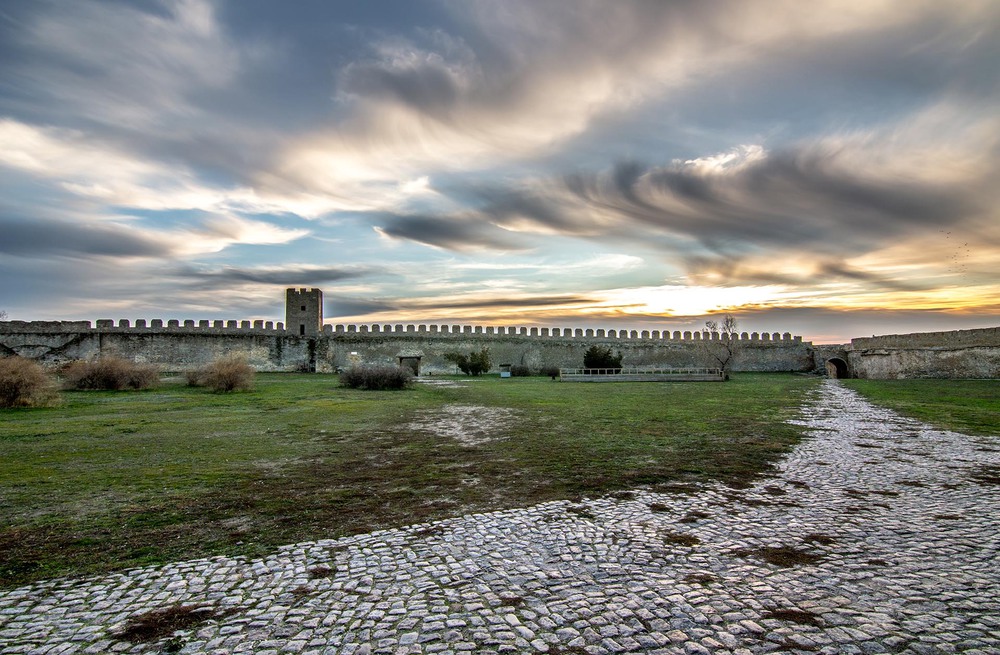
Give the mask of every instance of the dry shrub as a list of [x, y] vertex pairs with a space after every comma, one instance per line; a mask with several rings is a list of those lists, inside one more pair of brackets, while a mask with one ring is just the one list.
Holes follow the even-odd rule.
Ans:
[[193, 374], [188, 374], [187, 378], [189, 384], [206, 387], [216, 392], [223, 393], [251, 390], [254, 385], [255, 371], [249, 364], [245, 356], [238, 354], [231, 354], [219, 358]]
[[553, 380], [557, 379], [560, 375], [559, 367], [553, 366], [546, 366], [541, 368], [539, 375], [545, 376], [549, 376]]
[[380, 366], [354, 366], [340, 374], [340, 380], [343, 385], [350, 388], [369, 390], [398, 390], [406, 388], [411, 382], [413, 375], [409, 369], [397, 366], [382, 365]]
[[52, 401], [55, 397], [54, 385], [44, 369], [34, 361], [22, 357], [17, 356], [0, 359], [0, 407], [27, 407], [43, 405]]
[[202, 373], [202, 369], [197, 369], [195, 370], [189, 370], [184, 373], [184, 375], [187, 385], [192, 387], [201, 386], [202, 384], [201, 379]]
[[63, 371], [64, 387], [68, 389], [87, 390], [139, 390], [155, 388], [159, 383], [159, 372], [154, 366], [136, 363], [125, 359], [110, 356], [91, 361], [78, 361], [70, 363]]

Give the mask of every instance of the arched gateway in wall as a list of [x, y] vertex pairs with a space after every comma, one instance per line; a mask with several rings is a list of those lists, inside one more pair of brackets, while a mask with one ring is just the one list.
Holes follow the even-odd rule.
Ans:
[[847, 363], [842, 359], [837, 356], [826, 361], [826, 370], [828, 377], [837, 379], [850, 377]]

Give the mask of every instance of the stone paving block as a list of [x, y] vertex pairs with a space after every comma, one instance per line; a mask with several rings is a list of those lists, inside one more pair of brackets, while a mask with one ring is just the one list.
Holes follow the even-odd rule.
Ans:
[[[873, 406], [835, 382], [826, 382], [799, 422], [810, 433], [778, 465], [774, 477], [738, 491], [708, 483], [686, 497], [636, 489], [631, 500], [610, 497], [459, 517], [431, 524], [287, 546], [261, 560], [219, 557], [177, 563], [84, 580], [54, 580], [0, 592], [0, 653], [161, 653], [163, 642], [133, 644], [112, 639], [108, 631], [140, 612], [177, 603], [204, 603], [233, 612], [180, 633], [186, 644], [183, 653], [354, 655], [429, 653], [532, 653], [562, 648], [597, 655], [608, 653], [759, 655], [767, 653], [911, 653], [1000, 653], [1000, 575], [991, 546], [1000, 528], [1000, 502], [969, 475], [979, 466], [1000, 466], [995, 440], [937, 431]], [[791, 547], [820, 557], [808, 566], [780, 567], [755, 555], [764, 547]], [[691, 533], [701, 541], [693, 547], [664, 549], [662, 531]], [[308, 571], [322, 563], [337, 572], [329, 578], [312, 581]], [[695, 509], [709, 515], [693, 524], [677, 523]], [[301, 585], [312, 591], [303, 603], [289, 592]], [[670, 511], [652, 512], [649, 506], [658, 503]], [[567, 510], [586, 509], [589, 519]]]

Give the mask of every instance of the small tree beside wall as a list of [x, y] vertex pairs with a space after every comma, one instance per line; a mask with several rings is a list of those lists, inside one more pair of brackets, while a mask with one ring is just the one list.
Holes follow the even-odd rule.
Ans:
[[[722, 371], [723, 379], [729, 380], [732, 364], [742, 348], [742, 343], [739, 339], [738, 322], [735, 316], [726, 313], [720, 321], [712, 320], [706, 321], [706, 330], [700, 343], [700, 349], [710, 366], [717, 366]], [[710, 338], [714, 332], [717, 338]]]
[[621, 352], [614, 353], [610, 346], [593, 345], [584, 353], [584, 369], [606, 369], [606, 372], [617, 372], [621, 370], [623, 356]]
[[479, 351], [467, 354], [461, 353], [446, 353], [444, 356], [445, 359], [457, 365], [460, 370], [465, 374], [471, 376], [478, 376], [489, 371], [492, 365], [489, 349], [485, 347]]

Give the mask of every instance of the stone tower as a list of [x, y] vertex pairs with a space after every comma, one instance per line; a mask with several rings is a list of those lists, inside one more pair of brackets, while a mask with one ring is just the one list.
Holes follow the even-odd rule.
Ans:
[[286, 318], [285, 327], [286, 331], [303, 336], [316, 336], [322, 331], [323, 321], [323, 294], [320, 289], [288, 288], [286, 292]]

